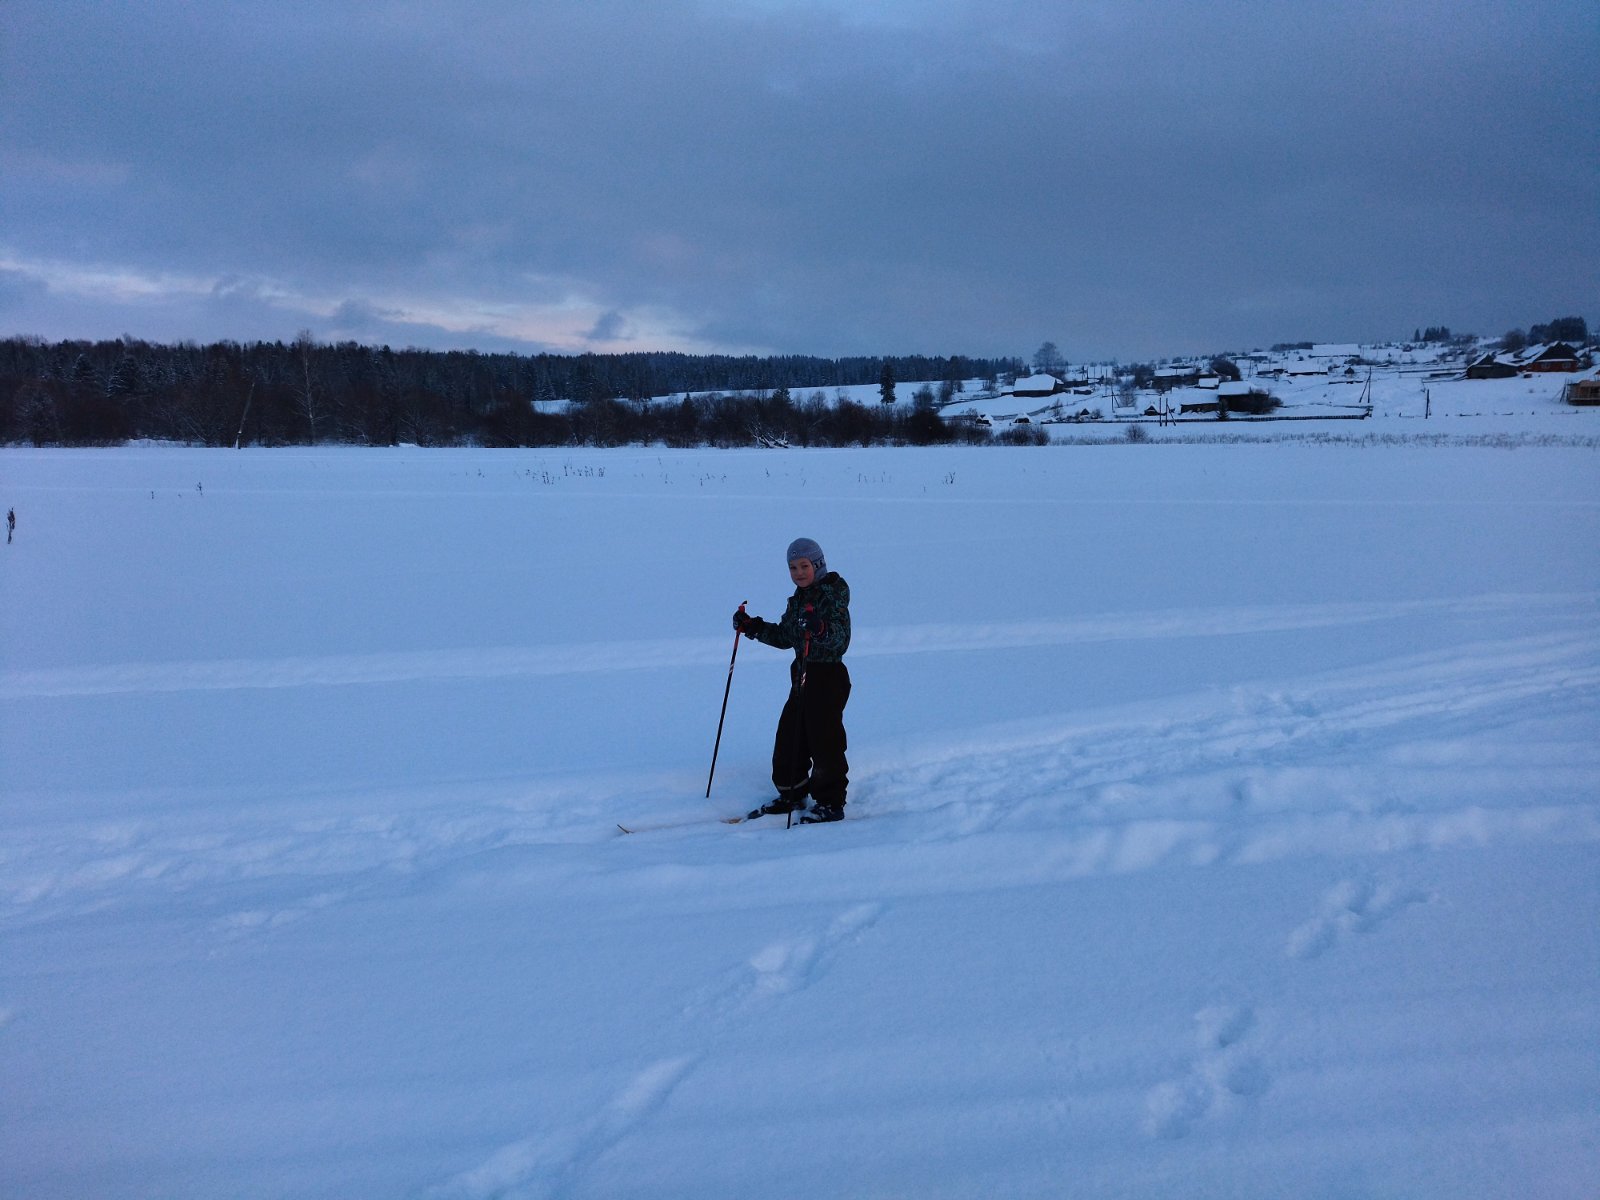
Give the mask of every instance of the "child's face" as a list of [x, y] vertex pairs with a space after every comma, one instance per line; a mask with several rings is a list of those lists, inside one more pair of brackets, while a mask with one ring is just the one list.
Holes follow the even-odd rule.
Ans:
[[792, 582], [799, 588], [811, 587], [815, 577], [815, 567], [809, 559], [798, 558], [789, 562], [789, 570]]

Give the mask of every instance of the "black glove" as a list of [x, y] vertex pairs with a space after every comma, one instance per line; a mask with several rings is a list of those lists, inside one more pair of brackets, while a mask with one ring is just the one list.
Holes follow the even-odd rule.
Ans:
[[749, 615], [741, 607], [733, 614], [733, 628], [739, 633], [751, 638], [755, 637], [757, 632], [764, 624], [761, 618]]
[[798, 616], [797, 625], [802, 634], [810, 636], [820, 636], [825, 630], [826, 624], [811, 606], [807, 606]]

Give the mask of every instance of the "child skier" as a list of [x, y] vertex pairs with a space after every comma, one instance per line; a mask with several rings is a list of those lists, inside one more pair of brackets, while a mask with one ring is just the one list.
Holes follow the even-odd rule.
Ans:
[[799, 818], [803, 824], [842, 820], [847, 788], [846, 734], [842, 719], [851, 689], [849, 674], [842, 660], [850, 642], [849, 586], [839, 574], [827, 570], [821, 546], [808, 537], [792, 541], [787, 552], [790, 577], [796, 587], [779, 622], [768, 622], [740, 611], [734, 612], [734, 628], [742, 635], [780, 649], [794, 649], [790, 693], [780, 715], [774, 742], [772, 777], [779, 796], [749, 815], [788, 813], [803, 809], [809, 795], [813, 806]]

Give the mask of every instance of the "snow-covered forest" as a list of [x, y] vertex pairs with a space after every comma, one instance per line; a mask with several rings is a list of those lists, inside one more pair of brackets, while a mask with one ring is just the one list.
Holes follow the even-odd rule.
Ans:
[[[1571, 369], [1549, 374], [1524, 370], [1512, 352], [1494, 380], [1472, 378], [1474, 361], [1527, 338], [1519, 330], [1493, 341], [1463, 337], [1370, 345], [1288, 345], [1240, 354], [1168, 360], [1162, 364], [1069, 363], [1047, 342], [1027, 365], [1021, 358], [733, 356], [669, 353], [534, 355], [440, 352], [312, 341], [163, 346], [134, 340], [47, 343], [31, 338], [0, 339], [0, 445], [114, 445], [132, 441], [231, 447], [325, 444], [520, 447], [564, 445], [773, 446], [1042, 442], [1086, 435], [1024, 426], [1092, 423], [1095, 438], [1115, 437], [1147, 419], [1255, 416], [1292, 420], [1433, 415], [1432, 392], [1441, 390], [1441, 413], [1471, 412], [1491, 400], [1495, 417], [1510, 415], [1505, 407], [1561, 408], [1565, 381], [1594, 367], [1584, 320], [1534, 327], [1576, 330]], [[1498, 387], [1509, 378], [1525, 378], [1524, 388]]]

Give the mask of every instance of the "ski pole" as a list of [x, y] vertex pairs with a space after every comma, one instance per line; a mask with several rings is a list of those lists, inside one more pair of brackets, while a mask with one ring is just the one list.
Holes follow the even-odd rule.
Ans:
[[[706, 792], [706, 799], [710, 797], [716, 764], [729, 696], [731, 692], [731, 685], [741, 633], [736, 629], [722, 708], [718, 726]], [[738, 607], [738, 612], [743, 614], [748, 601], [744, 601]]]
[[[805, 753], [804, 691], [811, 636], [809, 626], [806, 631], [798, 664], [797, 676], [791, 689], [791, 699], [794, 705], [795, 727], [795, 761], [797, 765], [808, 757]], [[793, 827], [793, 809], [786, 814], [786, 829]], [[814, 609], [808, 604], [805, 610], [808, 621]]]
[[801, 659], [801, 667], [799, 679], [799, 687], [803, 690], [806, 678], [806, 669], [809, 658], [809, 647], [811, 638], [810, 625], [815, 610], [812, 605], [806, 605], [805, 610], [807, 625]]

